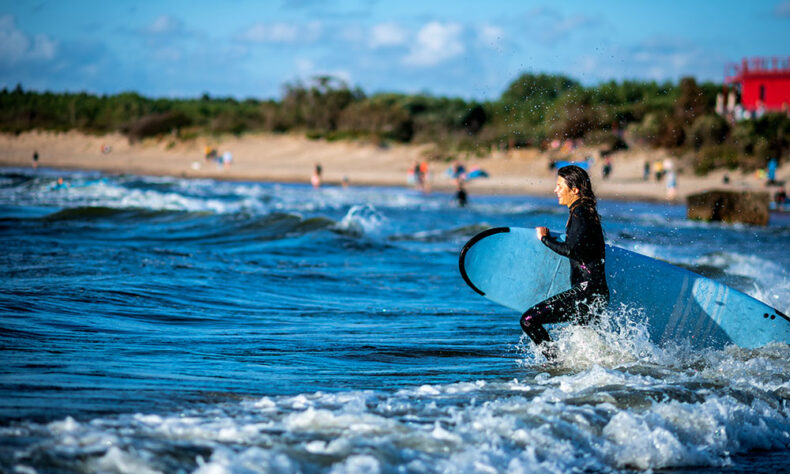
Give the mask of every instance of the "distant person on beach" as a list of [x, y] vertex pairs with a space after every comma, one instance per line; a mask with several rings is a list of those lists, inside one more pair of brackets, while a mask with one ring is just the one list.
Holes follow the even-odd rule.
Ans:
[[781, 188], [776, 194], [774, 198], [777, 208], [781, 210], [785, 208], [784, 207], [787, 201], [787, 194], [784, 188]]
[[311, 177], [311, 183], [313, 187], [317, 189], [321, 186], [322, 176], [322, 167], [320, 163], [317, 163], [314, 168], [314, 171]]
[[455, 196], [457, 202], [459, 207], [465, 207], [468, 202], [468, 196], [464, 186], [464, 180], [458, 177], [457, 182], [457, 188]]
[[645, 160], [643, 167], [643, 179], [644, 181], [648, 181], [650, 176], [650, 169], [651, 169], [649, 161]]
[[664, 174], [664, 167], [663, 160], [656, 160], [653, 166], [653, 168], [655, 176], [655, 180], [659, 183], [662, 179]]
[[569, 210], [569, 218], [566, 225], [566, 237], [564, 241], [560, 241], [557, 236], [553, 236], [545, 226], [536, 228], [537, 238], [551, 250], [569, 259], [571, 288], [539, 303], [526, 311], [521, 317], [520, 324], [523, 331], [539, 348], [548, 359], [554, 359], [555, 353], [542, 343], [551, 341], [544, 324], [572, 321], [578, 324], [589, 324], [597, 321], [596, 309], [607, 304], [609, 300], [609, 292], [605, 272], [605, 249], [603, 233], [597, 207], [597, 200], [594, 194], [589, 176], [582, 168], [574, 165], [559, 168], [554, 192], [558, 199], [559, 204], [567, 206]]
[[418, 161], [414, 159], [414, 162], [409, 169], [406, 178], [406, 182], [411, 186], [417, 187], [418, 177], [420, 173], [420, 166]]
[[677, 177], [673, 160], [667, 157], [663, 161], [663, 173], [666, 177], [666, 196], [668, 200], [674, 200], [677, 196]]
[[772, 157], [768, 162], [767, 167], [767, 184], [770, 185], [776, 183], [777, 159]]
[[423, 161], [419, 164], [421, 183], [421, 189], [426, 193], [430, 192], [430, 175], [429, 166], [427, 161]]
[[666, 187], [666, 196], [668, 200], [673, 201], [677, 198], [677, 177], [674, 169], [670, 169], [666, 174], [667, 178]]
[[784, 210], [785, 205], [787, 202], [787, 191], [785, 191], [785, 188], [781, 188], [774, 198], [775, 203], [776, 201], [776, 207], [781, 210]]
[[218, 167], [219, 166], [225, 168], [229, 168], [231, 165], [233, 160], [232, 153], [229, 151], [225, 151], [217, 160]]
[[33, 153], [32, 158], [33, 162], [32, 165], [35, 170], [38, 167], [39, 155], [36, 149]]
[[206, 161], [213, 160], [217, 160], [217, 151], [214, 147], [206, 146], [204, 150], [205, 159]]
[[604, 163], [602, 169], [602, 179], [607, 180], [612, 170], [612, 160], [610, 156], [608, 156], [604, 159]]
[[417, 189], [422, 189], [424, 184], [424, 177], [421, 164], [420, 162], [415, 160], [412, 167], [410, 171], [410, 180]]

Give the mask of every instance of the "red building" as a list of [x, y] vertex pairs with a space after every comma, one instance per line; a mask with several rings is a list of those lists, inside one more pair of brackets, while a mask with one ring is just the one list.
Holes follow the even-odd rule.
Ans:
[[790, 57], [784, 58], [777, 58], [757, 58], [743, 59], [740, 64], [734, 63], [727, 66], [725, 73], [725, 84], [739, 84], [742, 108], [751, 112], [764, 111], [787, 111], [790, 106]]

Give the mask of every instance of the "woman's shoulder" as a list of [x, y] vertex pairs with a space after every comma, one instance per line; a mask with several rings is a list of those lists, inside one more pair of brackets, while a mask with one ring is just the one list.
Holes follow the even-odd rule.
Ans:
[[586, 215], [591, 213], [589, 207], [584, 205], [583, 203], [578, 203], [578, 202], [571, 206], [570, 212], [573, 216], [582, 217]]
[[587, 220], [588, 219], [596, 220], [595, 219], [596, 212], [595, 209], [589, 206], [582, 203], [579, 203], [572, 207], [570, 211], [571, 215], [574, 217]]

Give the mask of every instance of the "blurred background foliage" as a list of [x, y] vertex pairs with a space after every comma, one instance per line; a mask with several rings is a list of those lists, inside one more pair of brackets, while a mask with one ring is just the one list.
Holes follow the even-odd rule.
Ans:
[[513, 81], [496, 101], [481, 102], [423, 94], [409, 95], [394, 93], [367, 94], [332, 76], [317, 76], [308, 83], [287, 83], [280, 101], [212, 97], [206, 94], [199, 98], [148, 98], [132, 92], [101, 96], [84, 93], [59, 93], [26, 91], [20, 86], [0, 91], [0, 132], [16, 134], [35, 129], [55, 131], [77, 130], [94, 135], [121, 131], [132, 142], [167, 134], [187, 141], [204, 135], [241, 134], [250, 132], [301, 133], [313, 139], [337, 140], [342, 139], [369, 140], [385, 146], [388, 142], [436, 144], [435, 159], [450, 160], [462, 155], [484, 157], [493, 151], [525, 147], [546, 148], [552, 140], [577, 140], [609, 150], [638, 146], [669, 149], [687, 158], [699, 175], [720, 167], [749, 170], [763, 166], [768, 158], [787, 159], [790, 118], [785, 114], [768, 114], [756, 119], [731, 122], [714, 113], [716, 95], [723, 91], [722, 84], [698, 83], [692, 78], [682, 78], [677, 84], [633, 81], [609, 82], [586, 88], [574, 79], [560, 75], [524, 73]]

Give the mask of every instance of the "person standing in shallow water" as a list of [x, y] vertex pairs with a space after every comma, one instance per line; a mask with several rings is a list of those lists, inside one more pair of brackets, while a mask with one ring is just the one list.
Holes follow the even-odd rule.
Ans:
[[[579, 324], [589, 324], [597, 321], [596, 309], [608, 303], [609, 293], [605, 273], [605, 246], [597, 203], [588, 174], [580, 167], [571, 165], [559, 168], [555, 191], [559, 204], [567, 206], [569, 210], [569, 217], [566, 226], [566, 238], [564, 242], [559, 241], [556, 236], [552, 236], [546, 227], [536, 227], [537, 238], [551, 250], [569, 259], [571, 288], [539, 303], [526, 311], [522, 316], [520, 322], [522, 330], [537, 345], [550, 341], [550, 337], [543, 325], [568, 321], [573, 321]], [[552, 358], [553, 354], [545, 345], [540, 348], [545, 356]]]
[[314, 188], [317, 189], [321, 186], [322, 180], [322, 167], [320, 163], [316, 163], [315, 168], [314, 166], [314, 171], [311, 177], [311, 183]]

